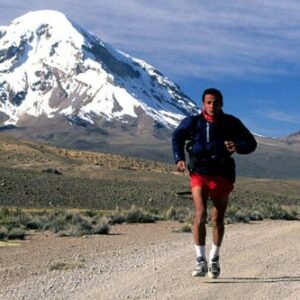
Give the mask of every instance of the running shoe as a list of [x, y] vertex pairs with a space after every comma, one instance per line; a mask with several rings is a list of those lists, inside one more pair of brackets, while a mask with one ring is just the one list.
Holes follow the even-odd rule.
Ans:
[[211, 261], [210, 259], [208, 269], [208, 274], [209, 278], [214, 279], [218, 278], [220, 274], [220, 273], [219, 256], [215, 256]]
[[208, 270], [207, 266], [207, 262], [205, 258], [201, 257], [197, 257], [197, 262], [195, 268], [192, 273], [192, 276], [197, 277], [201, 276], [201, 277], [205, 276]]

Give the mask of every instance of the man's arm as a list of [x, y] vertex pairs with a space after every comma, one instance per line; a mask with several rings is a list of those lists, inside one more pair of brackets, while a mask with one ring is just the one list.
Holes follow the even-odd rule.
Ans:
[[[251, 133], [239, 119], [236, 119], [236, 124], [235, 128], [237, 139], [233, 142], [235, 151], [239, 154], [248, 154], [255, 151], [256, 147], [257, 147], [257, 143], [254, 137]], [[228, 146], [225, 144], [227, 148], [232, 149], [233, 146], [229, 144]], [[227, 150], [231, 152], [233, 151]]]
[[173, 156], [174, 160], [177, 165], [177, 169], [183, 171], [185, 170], [185, 154], [184, 149], [186, 140], [190, 139], [192, 122], [192, 117], [188, 117], [184, 119], [183, 119], [179, 125], [174, 131], [172, 137], [172, 142]]

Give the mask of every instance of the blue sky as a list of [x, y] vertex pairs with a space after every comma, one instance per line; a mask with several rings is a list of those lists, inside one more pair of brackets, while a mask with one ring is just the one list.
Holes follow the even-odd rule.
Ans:
[[44, 9], [53, 9], [63, 12], [72, 20], [120, 50], [149, 63], [179, 85], [184, 92], [199, 104], [202, 91], [209, 87], [219, 88], [224, 94], [224, 111], [236, 115], [254, 132], [263, 135], [275, 137], [283, 136], [300, 130], [300, 0], [251, 0], [247, 1], [237, 0], [198, 1], [192, 0], [170, 0], [166, 1], [152, 0], [91, 0], [87, 1], [73, 0], [25, 0], [0, 1], [1, 12], [0, 25], [8, 25], [11, 20], [29, 11]]

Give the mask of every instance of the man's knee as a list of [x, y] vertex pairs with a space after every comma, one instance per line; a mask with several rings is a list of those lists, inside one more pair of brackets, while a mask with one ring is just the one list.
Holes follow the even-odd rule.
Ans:
[[195, 213], [195, 223], [199, 225], [202, 225], [206, 223], [207, 219], [207, 212], [204, 210], [196, 210]]
[[211, 220], [213, 228], [214, 227], [223, 228], [224, 226], [224, 218], [216, 217], [212, 216], [212, 220]]

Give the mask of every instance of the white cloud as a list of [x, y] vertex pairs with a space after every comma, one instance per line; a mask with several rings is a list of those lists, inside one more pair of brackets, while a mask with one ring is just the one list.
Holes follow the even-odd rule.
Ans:
[[299, 115], [298, 113], [290, 113], [282, 111], [274, 110], [268, 110], [270, 111], [260, 112], [259, 113], [259, 114], [264, 116], [269, 119], [277, 121], [289, 123], [294, 124], [300, 124], [300, 120]]
[[246, 2], [241, 0], [213, 1], [175, 0], [171, 1], [145, 0], [91, 0], [87, 2], [76, 0], [38, 0], [29, 0], [25, 1], [13, 0], [8, 5], [6, 0], [0, 0], [1, 11], [0, 24], [5, 25], [12, 19], [30, 10], [45, 9], [56, 9], [62, 11], [74, 21], [121, 50], [145, 60], [167, 74], [183, 75], [188, 73], [193, 76], [202, 77], [244, 77], [286, 74], [296, 75], [300, 68], [300, 2], [291, 0], [253, 0]]

